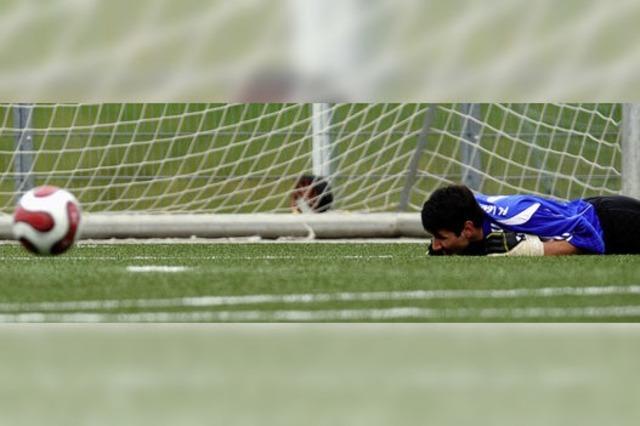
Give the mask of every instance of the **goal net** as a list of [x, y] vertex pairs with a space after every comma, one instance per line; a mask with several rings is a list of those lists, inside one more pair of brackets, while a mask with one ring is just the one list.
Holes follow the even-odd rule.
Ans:
[[73, 191], [87, 213], [175, 215], [289, 213], [295, 211], [316, 211], [319, 198], [331, 196], [324, 209], [329, 213], [415, 213], [434, 189], [447, 183], [464, 183], [476, 191], [493, 194], [532, 193], [563, 199], [621, 192], [621, 152], [623, 106], [619, 104], [324, 104], [321, 108], [311, 104], [104, 104], [7, 104], [0, 107], [0, 213], [11, 214], [18, 195], [33, 186], [54, 185]]

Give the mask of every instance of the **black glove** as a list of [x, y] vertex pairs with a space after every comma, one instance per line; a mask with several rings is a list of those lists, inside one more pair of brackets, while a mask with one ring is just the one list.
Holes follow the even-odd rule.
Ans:
[[485, 237], [484, 242], [485, 250], [487, 255], [496, 254], [504, 254], [512, 250], [521, 241], [521, 237], [517, 234], [513, 232], [493, 232]]
[[521, 234], [512, 232], [494, 232], [486, 236], [484, 241], [486, 254], [490, 256], [540, 256], [544, 255], [544, 248], [543, 243], [540, 238], [534, 235]]

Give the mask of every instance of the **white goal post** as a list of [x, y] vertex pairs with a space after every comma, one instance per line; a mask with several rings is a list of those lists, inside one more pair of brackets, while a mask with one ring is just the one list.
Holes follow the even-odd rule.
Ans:
[[424, 236], [418, 212], [433, 189], [448, 183], [461, 182], [478, 191], [492, 194], [531, 193], [562, 199], [621, 193], [640, 197], [640, 109], [636, 104], [205, 104], [5, 104], [0, 107], [0, 237], [10, 238], [11, 213], [19, 195], [34, 185], [54, 185], [68, 189], [78, 197], [86, 215], [84, 238], [128, 237], [228, 237], [256, 235], [271, 239], [280, 236], [316, 238]]

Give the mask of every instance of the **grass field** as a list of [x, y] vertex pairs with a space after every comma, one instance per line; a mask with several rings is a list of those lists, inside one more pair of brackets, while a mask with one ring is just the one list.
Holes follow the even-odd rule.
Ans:
[[33, 257], [16, 245], [1, 245], [0, 321], [9, 322], [230, 322], [311, 321], [315, 322], [382, 321], [492, 322], [497, 321], [636, 321], [640, 319], [640, 256], [594, 256], [550, 258], [427, 258], [423, 244], [318, 244], [285, 243], [281, 244], [171, 244], [149, 245], [80, 245], [67, 254], [56, 258]]

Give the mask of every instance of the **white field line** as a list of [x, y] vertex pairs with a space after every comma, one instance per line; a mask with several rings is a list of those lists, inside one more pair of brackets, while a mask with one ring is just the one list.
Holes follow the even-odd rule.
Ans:
[[[108, 261], [119, 260], [181, 260], [185, 259], [190, 260], [281, 260], [304, 259], [338, 259], [358, 260], [381, 259], [393, 259], [394, 255], [343, 255], [345, 256], [331, 255], [326, 256], [320, 255], [308, 255], [310, 256], [288, 255], [277, 256], [269, 255], [263, 256], [67, 256], [55, 257], [55, 261], [70, 260], [104, 260]], [[51, 257], [29, 255], [31, 256], [0, 256], [0, 260], [10, 261], [17, 260], [26, 260], [33, 261], [54, 259]], [[416, 255], [415, 257], [424, 258], [424, 255]]]
[[[221, 244], [234, 245], [259, 244], [263, 245], [302, 244], [320, 244], [329, 245], [352, 244], [425, 244], [429, 241], [429, 237], [421, 238], [404, 237], [384, 238], [334, 239], [315, 239], [311, 240], [305, 237], [282, 237], [275, 239], [265, 239], [255, 236], [250, 237], [210, 238], [188, 237], [190, 238], [149, 238], [137, 239], [133, 238], [119, 239], [83, 239], [77, 242], [78, 246], [88, 247], [110, 245], [173, 245], [177, 244], [184, 245], [202, 245]], [[10, 241], [0, 240], [0, 245], [9, 243], [10, 244], [18, 245], [18, 241]]]
[[183, 266], [178, 266], [156, 265], [142, 265], [140, 266], [129, 266], [125, 269], [130, 272], [140, 273], [153, 272], [171, 273], [182, 272], [192, 268]]
[[471, 318], [478, 318], [482, 320], [497, 319], [537, 319], [623, 317], [633, 317], [640, 316], [640, 305], [624, 306], [591, 307], [573, 308], [552, 308], [538, 307], [509, 309], [501, 308], [469, 309], [465, 308], [441, 309], [434, 309], [414, 307], [399, 307], [384, 309], [362, 309], [306, 311], [302, 310], [258, 311], [217, 311], [130, 313], [112, 314], [90, 313], [43, 313], [39, 312], [12, 314], [0, 314], [0, 323], [25, 322], [181, 322], [236, 322], [245, 321], [254, 322], [277, 321], [327, 321], [370, 320], [375, 321], [401, 319], [424, 319], [457, 320]]
[[[143, 238], [137, 239], [133, 238], [119, 239], [82, 239], [76, 243], [78, 247], [92, 248], [98, 246], [146, 245], [245, 245], [250, 244], [269, 245], [298, 244], [296, 245], [321, 244], [330, 245], [353, 244], [426, 244], [430, 241], [427, 237], [423, 238], [400, 237], [396, 238], [371, 238], [349, 239], [317, 239], [311, 240], [303, 237], [299, 238], [291, 237], [283, 237], [276, 239], [263, 239], [259, 237], [208, 238]], [[13, 240], [6, 240], [0, 239], [0, 246], [5, 245], [19, 246], [20, 242]]]
[[640, 295], [640, 286], [626, 286], [559, 287], [551, 287], [534, 289], [524, 288], [511, 289], [445, 290], [426, 290], [379, 292], [306, 293], [298, 294], [268, 294], [225, 296], [207, 296], [155, 299], [92, 300], [78, 301], [23, 303], [0, 303], [0, 312], [23, 312], [30, 311], [49, 312], [54, 311], [103, 310], [165, 308], [194, 307], [209, 307], [276, 303], [280, 304], [341, 302], [453, 299], [472, 298], [505, 299], [528, 297], [592, 296], [615, 295]]

